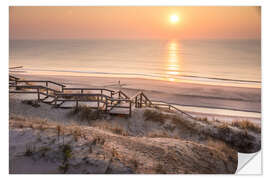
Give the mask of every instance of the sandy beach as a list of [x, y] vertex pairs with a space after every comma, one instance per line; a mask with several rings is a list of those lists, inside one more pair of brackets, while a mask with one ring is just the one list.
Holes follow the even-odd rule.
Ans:
[[169, 6], [37, 6], [9, 6], [9, 32], [8, 36], [9, 56], [9, 107], [9, 174], [231, 174], [238, 173], [245, 164], [238, 153], [249, 154], [261, 151], [262, 112], [261, 99], [262, 78], [261, 69], [261, 6]]
[[[214, 117], [224, 118], [228, 120], [238, 118], [242, 119], [244, 118], [248, 118], [257, 122], [260, 122], [261, 102], [261, 89], [257, 88], [252, 88], [236, 87], [209, 85], [189, 83], [173, 82], [158, 80], [142, 79], [134, 78], [112, 77], [79, 76], [57, 75], [17, 74], [18, 77], [33, 80], [37, 79], [40, 80], [50, 80], [62, 83], [70, 87], [105, 87], [109, 89], [119, 90], [118, 81], [123, 85], [121, 88], [127, 95], [132, 96], [138, 91], [142, 91], [153, 101], [161, 101], [172, 104], [190, 107], [187, 111], [196, 115], [203, 113], [205, 114], [201, 116], [210, 116], [212, 111], [215, 114], [210, 117], [216, 118]], [[207, 108], [200, 110], [196, 109], [196, 107], [201, 108]], [[236, 112], [240, 110], [240, 114]]]
[[[163, 81], [144, 79], [98, 77], [86, 76], [39, 75], [17, 74], [16, 77], [29, 80], [49, 80], [61, 83], [69, 87], [107, 88], [114, 90], [122, 90], [129, 96], [135, 95], [138, 91], [142, 91], [153, 101], [170, 103], [193, 116], [193, 120], [175, 112], [165, 111], [161, 109], [149, 108], [133, 109], [132, 117], [115, 116], [107, 114], [100, 115], [89, 109], [75, 110], [56, 108], [49, 104], [41, 103], [36, 107], [23, 101], [36, 100], [36, 95], [11, 93], [9, 97], [10, 131], [10, 173], [78, 173], [82, 174], [87, 173], [141, 173], [145, 174], [152, 173], [235, 173], [237, 165], [237, 152], [249, 153], [258, 151], [261, 147], [260, 123], [260, 89], [206, 85]], [[21, 164], [28, 164], [22, 168]]]

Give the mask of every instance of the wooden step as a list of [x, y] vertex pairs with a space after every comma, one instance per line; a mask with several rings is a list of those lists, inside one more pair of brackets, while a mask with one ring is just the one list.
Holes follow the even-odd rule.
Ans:
[[[61, 106], [58, 107], [63, 108], [72, 108], [76, 107], [76, 102], [74, 101], [67, 101], [63, 103], [62, 103], [59, 101], [57, 101], [57, 104]], [[86, 106], [88, 107], [97, 109], [98, 105], [97, 102], [78, 102], [78, 106]], [[103, 110], [105, 106], [105, 104], [100, 102], [99, 107], [99, 109]]]
[[54, 102], [55, 97], [52, 97], [49, 96], [45, 97], [43, 100], [42, 98], [42, 102], [46, 103], [50, 103]]

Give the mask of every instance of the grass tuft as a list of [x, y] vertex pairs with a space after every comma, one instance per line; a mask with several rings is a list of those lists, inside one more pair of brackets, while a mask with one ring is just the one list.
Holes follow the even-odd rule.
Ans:
[[74, 115], [78, 115], [81, 121], [86, 121], [91, 122], [89, 121], [99, 119], [101, 118], [100, 114], [101, 113], [97, 111], [92, 109], [92, 108], [85, 106], [79, 106], [76, 108], [72, 109], [72, 111], [70, 111], [69, 115], [72, 116]]
[[166, 171], [164, 167], [161, 163], [157, 163], [159, 164], [155, 167], [157, 168], [155, 169], [157, 174], [166, 174]]
[[209, 123], [209, 121], [207, 117], [197, 117], [196, 119], [203, 122]]
[[99, 144], [100, 145], [104, 145], [105, 141], [105, 139], [101, 137], [98, 136], [95, 138], [94, 139], [92, 142], [93, 145]]
[[26, 156], [32, 156], [35, 151], [35, 146], [30, 144], [26, 144], [26, 148], [24, 154]]
[[207, 145], [219, 151], [224, 153], [225, 154], [235, 154], [234, 150], [228, 145], [222, 141], [217, 140], [213, 141], [214, 140], [208, 140]]
[[247, 120], [238, 120], [234, 121], [230, 124], [233, 126], [240, 128], [240, 129], [249, 130], [259, 133], [261, 132], [261, 127], [258, 125]]
[[143, 115], [145, 120], [147, 121], [158, 122], [158, 123], [163, 124], [166, 117], [165, 115], [160, 112], [159, 111], [146, 109], [147, 110], [145, 110]]
[[31, 105], [31, 106], [36, 108], [41, 106], [37, 103], [39, 102], [35, 100], [22, 100], [21, 102], [24, 104]]
[[82, 133], [80, 129], [78, 128], [74, 128], [76, 129], [72, 130], [72, 134], [76, 142], [77, 140], [78, 142], [79, 137], [83, 136], [82, 135]]
[[172, 136], [170, 136], [167, 132], [163, 131], [160, 131], [156, 132], [152, 132], [147, 134], [148, 137], [155, 138], [172, 138]]

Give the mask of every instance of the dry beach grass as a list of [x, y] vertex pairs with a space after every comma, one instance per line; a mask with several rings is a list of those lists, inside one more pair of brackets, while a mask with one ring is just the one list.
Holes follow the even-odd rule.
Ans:
[[21, 103], [22, 99], [17, 96], [10, 96], [10, 173], [163, 173], [234, 173], [237, 166], [237, 151], [244, 152], [254, 152], [260, 150], [260, 126], [246, 121], [227, 123], [219, 121], [211, 121], [206, 118], [190, 119], [170, 111], [164, 111], [160, 109], [151, 108], [135, 109], [133, 113], [132, 117], [115, 116], [97, 113], [95, 110], [85, 107], [70, 110], [53, 108], [46, 104], [41, 104], [37, 107], [33, 106], [33, 102], [25, 101]]

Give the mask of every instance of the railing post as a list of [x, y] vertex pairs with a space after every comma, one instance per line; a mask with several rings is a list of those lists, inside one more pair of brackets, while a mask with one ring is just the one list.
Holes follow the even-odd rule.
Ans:
[[103, 94], [103, 90], [101, 88], [101, 94]]
[[100, 105], [99, 99], [99, 95], [97, 98], [98, 102], [97, 100], [98, 107], [97, 108], [99, 111], [99, 103]]
[[54, 101], [54, 103], [55, 107], [56, 107], [58, 96], [55, 96]]
[[78, 109], [78, 99], [76, 99], [76, 109]]
[[83, 89], [81, 89], [81, 94], [83, 94]]
[[39, 88], [37, 88], [38, 96], [38, 102], [40, 102], [40, 92]]
[[137, 109], [137, 95], [135, 98], [135, 106]]
[[48, 81], [46, 81], [46, 88], [47, 86], [46, 93], [48, 97]]
[[129, 101], [129, 116], [131, 117], [132, 110], [131, 107], [131, 101]]
[[140, 94], [140, 108], [142, 108], [142, 94]]
[[105, 98], [105, 110], [107, 113], [107, 98]]

